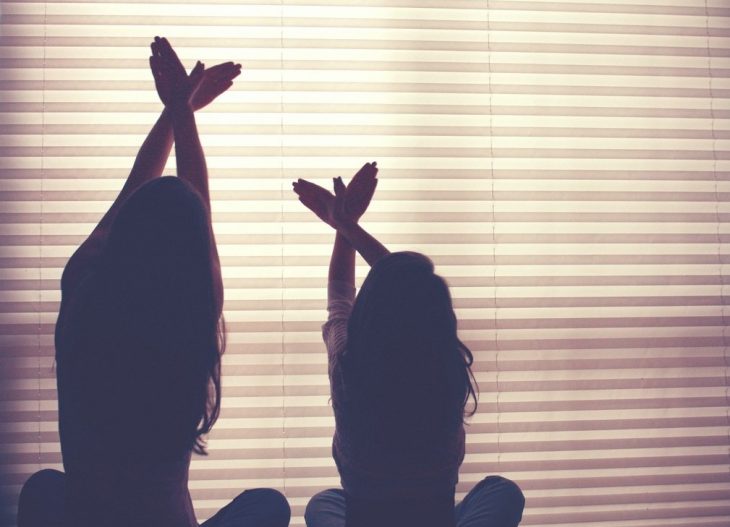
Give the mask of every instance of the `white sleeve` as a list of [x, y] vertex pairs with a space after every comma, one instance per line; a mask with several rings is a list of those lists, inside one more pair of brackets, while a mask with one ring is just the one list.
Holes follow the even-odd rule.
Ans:
[[328, 353], [328, 370], [330, 381], [332, 404], [336, 408], [343, 397], [344, 391], [341, 368], [341, 358], [346, 351], [348, 322], [355, 296], [355, 287], [345, 282], [333, 281], [328, 284], [328, 321], [322, 326], [323, 337]]
[[355, 293], [355, 287], [345, 282], [337, 281], [331, 281], [328, 285], [328, 299], [327, 303], [328, 317], [327, 322], [322, 326], [323, 339], [327, 347], [329, 357], [339, 355], [344, 351], [347, 341], [347, 325], [354, 301]]

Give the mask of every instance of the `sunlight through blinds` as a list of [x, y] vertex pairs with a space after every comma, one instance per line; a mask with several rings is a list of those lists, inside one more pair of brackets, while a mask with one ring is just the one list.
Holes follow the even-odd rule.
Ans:
[[[730, 8], [724, 0], [488, 0], [297, 0], [55, 1], [0, 2], [0, 239], [0, 496], [3, 524], [14, 525], [17, 495], [24, 480], [39, 468], [61, 468], [57, 428], [53, 336], [62, 267], [116, 196], [144, 137], [161, 109], [147, 65], [148, 45], [154, 35], [167, 36], [187, 65], [235, 60], [245, 68], [232, 90], [197, 115], [210, 170], [214, 218], [225, 283], [228, 336], [221, 417], [210, 438], [210, 456], [193, 460], [190, 486], [201, 521], [245, 488], [268, 486], [284, 491], [293, 508], [292, 525], [300, 526], [307, 499], [320, 490], [340, 485], [330, 450], [333, 423], [321, 326], [324, 319], [326, 275], [333, 234], [297, 202], [289, 183], [301, 176], [325, 185], [336, 175], [349, 176], [366, 161], [378, 160], [381, 182], [364, 224], [392, 250], [411, 249], [429, 254], [452, 287], [462, 337], [474, 353], [481, 403], [467, 430], [467, 456], [460, 472], [459, 497], [487, 474], [503, 474], [519, 483], [528, 499], [522, 525], [561, 527], [721, 527], [730, 518], [730, 445], [728, 329], [728, 269], [730, 257]], [[360, 261], [358, 282], [368, 270]]]

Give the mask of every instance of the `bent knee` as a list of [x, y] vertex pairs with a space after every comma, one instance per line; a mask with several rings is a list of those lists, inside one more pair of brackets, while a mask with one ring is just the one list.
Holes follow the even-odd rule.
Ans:
[[18, 500], [17, 521], [19, 527], [42, 525], [47, 517], [58, 517], [62, 512], [65, 493], [65, 474], [59, 471], [51, 469], [45, 469], [32, 474], [22, 487]]
[[520, 487], [512, 480], [496, 475], [490, 475], [483, 479], [477, 486], [483, 494], [488, 494], [497, 499], [500, 504], [501, 512], [510, 525], [517, 525], [521, 520], [525, 505], [525, 497]]
[[329, 489], [320, 492], [313, 496], [309, 501], [306, 507], [304, 517], [307, 526], [316, 526], [323, 522], [329, 525], [341, 522], [344, 526], [345, 510], [345, 500], [343, 492], [338, 489]]
[[268, 488], [249, 489], [239, 496], [239, 498], [245, 496], [247, 500], [255, 502], [256, 506], [259, 510], [263, 511], [266, 518], [266, 525], [279, 526], [287, 527], [289, 523], [291, 514], [290, 506], [286, 497], [280, 491]]
[[523, 504], [525, 500], [521, 488], [512, 480], [496, 475], [490, 475], [485, 478], [480, 483], [488, 486], [506, 497], [507, 497]]
[[22, 487], [19, 500], [22, 501], [37, 496], [45, 496], [54, 493], [63, 491], [65, 479], [65, 474], [57, 470], [49, 469], [43, 469], [31, 475]]

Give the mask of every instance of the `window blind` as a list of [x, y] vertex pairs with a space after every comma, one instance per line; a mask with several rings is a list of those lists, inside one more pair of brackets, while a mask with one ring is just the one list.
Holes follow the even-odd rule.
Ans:
[[[296, 201], [289, 183], [301, 176], [327, 186], [333, 176], [349, 176], [367, 160], [379, 161], [380, 187], [363, 223], [392, 250], [411, 249], [429, 254], [452, 287], [461, 336], [474, 353], [481, 403], [467, 430], [467, 455], [460, 474], [459, 498], [486, 474], [502, 474], [521, 484], [527, 499], [523, 526], [720, 527], [730, 518], [730, 443], [728, 331], [728, 265], [730, 261], [730, 9], [723, 0], [629, 0], [597, 1], [507, 0], [306, 0], [48, 1], [5, 1], [0, 4], [0, 152], [0, 363], [0, 489], [4, 523], [14, 526], [17, 495], [24, 480], [38, 468], [59, 467], [53, 339], [62, 267], [116, 196], [144, 137], [161, 108], [147, 67], [148, 45], [154, 34], [168, 37], [185, 63], [241, 61], [245, 72], [232, 89], [197, 116], [209, 166], [215, 227], [225, 280], [228, 345], [223, 362], [223, 410], [209, 441], [210, 456], [192, 462], [190, 487], [201, 521], [245, 488], [272, 486], [284, 492], [292, 505], [292, 525], [303, 525], [303, 509], [314, 492], [340, 484], [330, 451], [333, 422], [320, 326], [324, 318], [326, 272], [333, 234]], [[358, 282], [368, 269], [359, 261]]]

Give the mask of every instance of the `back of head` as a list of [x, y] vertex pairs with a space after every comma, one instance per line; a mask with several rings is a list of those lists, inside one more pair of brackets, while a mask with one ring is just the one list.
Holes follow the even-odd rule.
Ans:
[[[153, 180], [140, 188], [124, 203], [113, 223], [103, 255], [102, 262], [103, 270], [115, 281], [110, 285], [119, 285], [123, 290], [170, 292], [182, 285], [186, 277], [202, 274], [209, 267], [210, 233], [205, 207], [197, 193], [183, 180], [173, 177], [164, 177]], [[172, 309], [176, 303], [173, 297], [166, 297], [155, 300]], [[202, 283], [198, 280], [196, 284], [206, 288], [208, 280]]]
[[457, 337], [457, 324], [448, 287], [444, 280], [434, 273], [433, 263], [426, 256], [409, 251], [389, 254], [375, 264], [364, 282], [356, 300], [349, 322], [347, 352], [343, 362], [343, 378], [348, 404], [352, 405], [353, 415], [358, 415], [371, 430], [384, 427], [409, 430], [414, 434], [453, 434], [453, 429], [462, 425], [465, 406], [470, 396], [475, 396], [469, 367], [473, 356]]
[[220, 352], [218, 317], [213, 291], [210, 226], [206, 209], [199, 196], [188, 184], [177, 178], [163, 177], [144, 185], [125, 202], [115, 219], [92, 286], [83, 304], [77, 331], [78, 345], [87, 361], [87, 388], [92, 393], [88, 410], [98, 421], [98, 432], [120, 451], [139, 457], [177, 456], [195, 447], [201, 449], [200, 434], [209, 430], [218, 413]]

